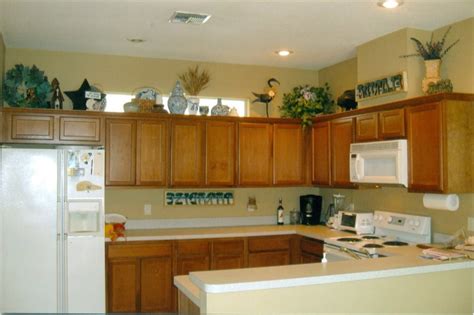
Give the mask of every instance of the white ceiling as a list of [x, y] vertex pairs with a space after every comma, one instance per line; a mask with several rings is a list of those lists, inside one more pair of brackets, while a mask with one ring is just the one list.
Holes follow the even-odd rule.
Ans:
[[[313, 69], [319, 69], [355, 56], [355, 50], [358, 45], [388, 33], [407, 27], [431, 30], [469, 17], [474, 16], [474, 0], [405, 0], [404, 5], [392, 11], [376, 6], [377, 0], [316, 0], [242, 1], [222, 0], [218, 1], [184, 0], [165, 1], [157, 0], [0, 0], [0, 24], [7, 48], [25, 48], [96, 53], [161, 58]], [[212, 14], [208, 23], [200, 26], [172, 24], [167, 21], [175, 10]], [[272, 53], [281, 48], [288, 48], [296, 52], [285, 60]], [[140, 44], [129, 43], [126, 38], [144, 38], [147, 42]]]

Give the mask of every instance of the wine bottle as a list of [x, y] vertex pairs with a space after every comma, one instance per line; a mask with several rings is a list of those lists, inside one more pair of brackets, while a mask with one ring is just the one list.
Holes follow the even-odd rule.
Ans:
[[284, 223], [284, 209], [282, 205], [282, 198], [279, 198], [279, 204], [277, 210], [277, 224], [279, 225], [283, 225]]

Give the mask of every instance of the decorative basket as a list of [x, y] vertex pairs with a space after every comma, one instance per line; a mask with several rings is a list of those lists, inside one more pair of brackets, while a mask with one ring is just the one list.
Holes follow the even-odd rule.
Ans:
[[155, 104], [155, 100], [139, 99], [134, 99], [133, 102], [137, 103], [139, 106], [139, 111], [142, 112], [152, 112], [153, 107]]

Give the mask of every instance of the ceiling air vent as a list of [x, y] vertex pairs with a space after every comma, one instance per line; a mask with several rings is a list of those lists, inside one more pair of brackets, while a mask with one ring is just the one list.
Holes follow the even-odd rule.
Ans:
[[203, 24], [207, 22], [211, 16], [211, 15], [207, 14], [197, 13], [184, 12], [180, 11], [176, 11], [171, 17], [168, 22], [175, 23], [179, 23], [188, 24], [199, 25]]

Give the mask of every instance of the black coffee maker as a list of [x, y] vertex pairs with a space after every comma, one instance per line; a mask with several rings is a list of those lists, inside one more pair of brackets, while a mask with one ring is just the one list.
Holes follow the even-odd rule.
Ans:
[[317, 195], [305, 195], [300, 197], [300, 211], [302, 224], [307, 225], [315, 225], [320, 224], [321, 211], [322, 207], [322, 197]]

